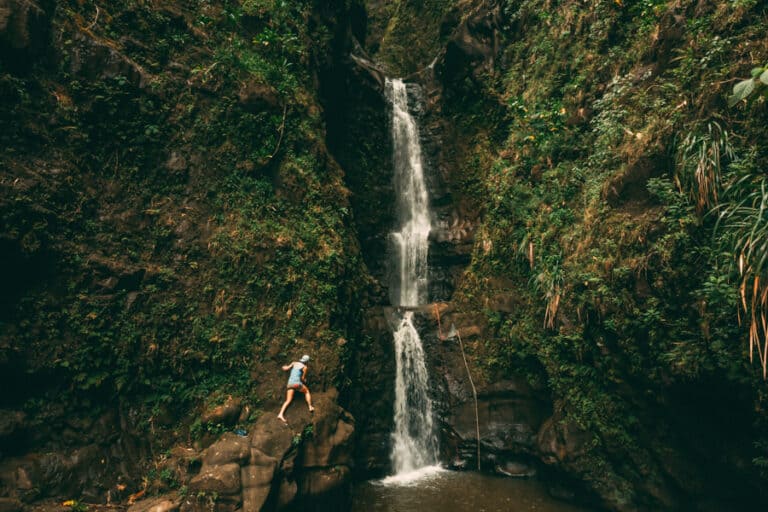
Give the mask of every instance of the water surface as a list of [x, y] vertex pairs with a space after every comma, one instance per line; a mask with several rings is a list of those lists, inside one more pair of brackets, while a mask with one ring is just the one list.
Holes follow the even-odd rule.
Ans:
[[366, 482], [358, 485], [353, 492], [352, 512], [557, 512], [588, 512], [588, 511], [550, 497], [542, 484], [534, 480], [496, 477], [470, 472], [442, 471], [425, 472], [417, 478]]

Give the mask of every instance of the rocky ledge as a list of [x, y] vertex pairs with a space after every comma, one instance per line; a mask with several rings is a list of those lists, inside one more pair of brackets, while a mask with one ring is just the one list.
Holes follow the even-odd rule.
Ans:
[[275, 412], [264, 413], [253, 426], [248, 436], [227, 432], [200, 454], [201, 465], [198, 473], [189, 479], [184, 496], [174, 493], [137, 502], [129, 508], [129, 512], [195, 512], [199, 511], [230, 512], [237, 509], [247, 512], [299, 509], [310, 499], [315, 506], [327, 504], [328, 508], [336, 507], [347, 495], [350, 482], [354, 427], [354, 420], [350, 414], [336, 404], [337, 392], [332, 390], [312, 396], [316, 413], [310, 414], [299, 397], [289, 409], [286, 415], [289, 421], [287, 425], [278, 420]]

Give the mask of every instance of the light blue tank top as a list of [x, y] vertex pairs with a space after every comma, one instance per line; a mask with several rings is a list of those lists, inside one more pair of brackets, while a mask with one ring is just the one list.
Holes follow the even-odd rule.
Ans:
[[302, 384], [301, 378], [306, 367], [303, 363], [299, 362], [294, 362], [289, 376], [288, 385]]

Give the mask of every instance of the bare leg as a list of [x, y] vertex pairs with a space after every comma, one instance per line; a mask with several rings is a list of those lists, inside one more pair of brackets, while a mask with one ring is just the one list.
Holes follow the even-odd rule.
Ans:
[[311, 397], [309, 389], [307, 387], [305, 394], [305, 401], [307, 402], [310, 413], [314, 411], [314, 407], [312, 405], [311, 401]]
[[287, 408], [293, 400], [294, 393], [294, 389], [288, 389], [286, 395], [286, 400], [283, 405], [278, 415], [278, 419], [285, 422], [284, 413]]

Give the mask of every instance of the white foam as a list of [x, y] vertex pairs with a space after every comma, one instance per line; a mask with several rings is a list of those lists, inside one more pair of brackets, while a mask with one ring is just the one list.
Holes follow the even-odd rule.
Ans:
[[419, 468], [415, 470], [390, 476], [383, 479], [378, 482], [379, 483], [386, 486], [408, 486], [415, 485], [429, 479], [434, 476], [447, 471], [449, 471], [437, 465], [432, 465]]

